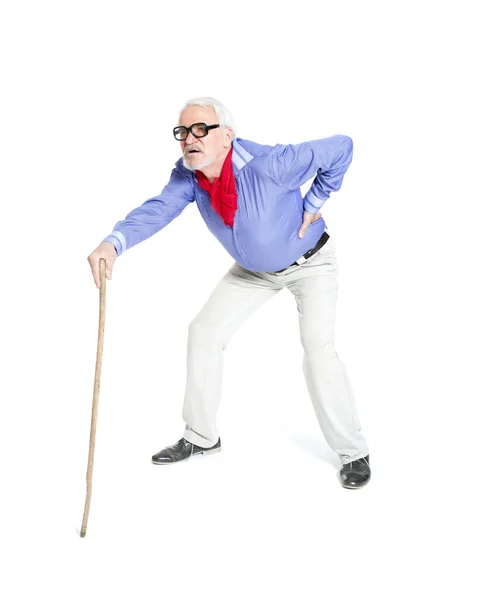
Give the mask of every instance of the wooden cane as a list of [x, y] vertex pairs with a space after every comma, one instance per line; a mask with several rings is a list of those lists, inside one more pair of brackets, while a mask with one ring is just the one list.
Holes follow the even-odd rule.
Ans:
[[99, 326], [94, 387], [91, 424], [87, 476], [86, 475], [87, 485], [87, 493], [80, 536], [85, 538], [86, 532], [91, 498], [93, 465], [95, 444], [97, 415], [100, 385], [104, 335], [106, 296], [106, 279], [105, 275], [106, 269], [106, 260], [101, 257], [99, 262], [100, 278], [100, 303]]

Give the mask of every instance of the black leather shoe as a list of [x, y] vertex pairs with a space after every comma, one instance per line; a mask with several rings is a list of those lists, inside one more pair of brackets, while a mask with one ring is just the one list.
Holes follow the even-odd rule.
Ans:
[[166, 447], [152, 457], [152, 462], [155, 464], [171, 464], [189, 459], [192, 456], [198, 454], [212, 454], [221, 451], [221, 440], [219, 438], [217, 443], [213, 447], [207, 448], [197, 446], [182, 438], [176, 443]]
[[369, 481], [371, 477], [371, 472], [369, 462], [369, 453], [366, 457], [358, 459], [344, 465], [338, 474], [342, 486], [349, 489], [358, 489], [365, 486]]

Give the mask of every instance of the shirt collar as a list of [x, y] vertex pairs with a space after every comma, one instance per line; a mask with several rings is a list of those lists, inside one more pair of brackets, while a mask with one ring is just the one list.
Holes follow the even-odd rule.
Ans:
[[235, 175], [238, 175], [239, 171], [250, 161], [254, 158], [240, 143], [236, 137], [232, 141], [233, 150], [232, 155], [232, 159], [233, 171]]

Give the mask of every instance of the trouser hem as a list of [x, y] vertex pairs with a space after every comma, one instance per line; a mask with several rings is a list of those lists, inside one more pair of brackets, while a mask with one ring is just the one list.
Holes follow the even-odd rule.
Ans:
[[199, 435], [193, 431], [189, 429], [183, 433], [184, 439], [198, 447], [205, 448], [211, 448], [217, 443], [219, 438], [213, 443], [209, 440], [204, 437]]

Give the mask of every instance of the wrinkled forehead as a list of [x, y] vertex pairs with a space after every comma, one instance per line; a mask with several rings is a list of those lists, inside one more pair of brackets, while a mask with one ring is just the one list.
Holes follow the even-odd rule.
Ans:
[[194, 106], [189, 106], [181, 113], [180, 118], [178, 124], [184, 126], [188, 127], [194, 123], [200, 122], [204, 122], [208, 124], [218, 123], [217, 122], [216, 114], [212, 106], [205, 106], [207, 107], [198, 106], [192, 105]]

